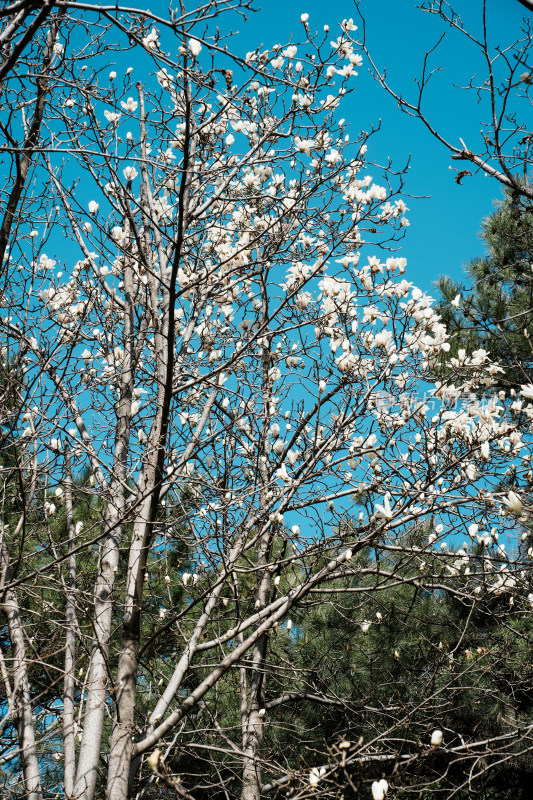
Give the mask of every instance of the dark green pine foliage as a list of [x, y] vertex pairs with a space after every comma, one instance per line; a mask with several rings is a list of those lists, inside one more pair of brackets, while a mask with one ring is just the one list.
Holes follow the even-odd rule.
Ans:
[[[481, 238], [486, 247], [486, 255], [473, 258], [466, 266], [466, 281], [456, 282], [444, 275], [436, 282], [442, 298], [438, 310], [451, 335], [451, 350], [449, 355], [455, 356], [460, 348], [466, 348], [469, 353], [478, 348], [488, 349], [492, 359], [506, 370], [498, 376], [493, 385], [498, 389], [519, 389], [521, 384], [533, 382], [533, 208], [511, 192], [507, 192], [503, 200], [498, 202], [496, 210], [482, 222]], [[449, 370], [441, 365], [437, 369], [437, 377], [446, 377]], [[456, 309], [451, 303], [460, 294], [462, 298]]]
[[[428, 528], [423, 526], [404, 535], [405, 553], [362, 551], [352, 562], [353, 576], [335, 582], [341, 592], [328, 598], [334, 602], [312, 602], [293, 615], [295, 625], [291, 638], [285, 639], [283, 656], [279, 645], [280, 664], [292, 664], [296, 672], [290, 688], [309, 695], [270, 712], [265, 744], [282, 751], [294, 769], [316, 765], [317, 754], [347, 738], [353, 745], [360, 739], [391, 757], [379, 775], [375, 765], [351, 767], [351, 788], [339, 773], [337, 778], [345, 800], [364, 795], [371, 778], [387, 777], [397, 798], [412, 797], [421, 792], [427, 800], [451, 796], [451, 786], [456, 787], [454, 797], [464, 800], [472, 796], [468, 781], [472, 761], [453, 758], [441, 751], [425, 756], [404, 767], [395, 762], [395, 755], [411, 753], [429, 742], [432, 729], [443, 729], [448, 747], [504, 735], [515, 725], [528, 725], [533, 719], [533, 702], [529, 615], [509, 606], [509, 596], [487, 593], [474, 610], [468, 597], [479, 579], [460, 574], [452, 579], [437, 555], [409, 553], [409, 546], [420, 547], [427, 541]], [[533, 760], [523, 746], [510, 747], [507, 752], [508, 761], [486, 755], [485, 768], [473, 781], [477, 793], [486, 800], [529, 799], [533, 776]], [[266, 701], [282, 694], [282, 672], [269, 676]], [[471, 565], [472, 572], [482, 574], [483, 551], [481, 547]], [[312, 701], [313, 695], [331, 703]], [[362, 623], [371, 622], [365, 634]], [[442, 591], [445, 584], [453, 591]]]

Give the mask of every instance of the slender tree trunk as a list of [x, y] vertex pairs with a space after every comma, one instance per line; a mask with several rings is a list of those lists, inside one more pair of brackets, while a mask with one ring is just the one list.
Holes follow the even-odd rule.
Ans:
[[63, 721], [64, 765], [64, 783], [65, 797], [69, 800], [73, 799], [76, 766], [75, 743], [75, 670], [76, 648], [76, 614], [75, 599], [76, 577], [76, 556], [74, 552], [75, 544], [75, 529], [73, 517], [72, 482], [69, 451], [65, 450], [65, 504], [68, 538], [69, 557], [68, 564], [68, 574], [66, 590], [66, 628]]
[[[25, 646], [21, 617], [16, 593], [12, 590], [8, 590], [5, 595], [3, 606], [7, 619], [12, 648], [13, 666], [13, 680], [12, 705], [17, 721], [18, 734], [25, 788], [25, 794], [26, 800], [42, 800], [43, 796], [39, 768], [39, 764], [36, 745]], [[2, 561], [7, 557], [6, 550], [3, 546]], [[9, 569], [7, 575], [7, 583], [10, 579]]]
[[[263, 634], [256, 642], [253, 649], [248, 708], [248, 714], [244, 736], [244, 751], [245, 755], [243, 767], [242, 800], [259, 800], [261, 793], [261, 781], [260, 756], [263, 739], [263, 719], [260, 712], [264, 705], [264, 696], [265, 664], [268, 641], [268, 634]], [[262, 432], [262, 452], [266, 459], [260, 462], [260, 477], [262, 488], [260, 503], [262, 507], [266, 505], [265, 491], [271, 480], [267, 467], [270, 420], [270, 409], [272, 393], [272, 381], [270, 377], [270, 339], [262, 349], [262, 397], [263, 409]], [[267, 605], [270, 597], [271, 577], [268, 565], [272, 547], [273, 529], [269, 526], [259, 543], [257, 563], [259, 579], [256, 595], [256, 606], [263, 608]], [[262, 287], [262, 323], [266, 326], [268, 318], [268, 296], [264, 281]]]
[[90, 667], [87, 682], [87, 698], [74, 792], [75, 800], [93, 800], [96, 786], [98, 765], [101, 752], [103, 727], [107, 704], [109, 642], [112, 628], [113, 600], [112, 596], [119, 559], [119, 550], [122, 538], [125, 507], [125, 489], [127, 474], [127, 462], [131, 423], [131, 407], [133, 391], [134, 347], [134, 303], [131, 268], [126, 266], [124, 270], [126, 309], [124, 313], [124, 354], [118, 411], [112, 480], [110, 484], [105, 526], [108, 533], [104, 541], [100, 566], [94, 594], [94, 633]]
[[[151, 283], [152, 311], [157, 346], [159, 387], [156, 417], [151, 429], [147, 451], [153, 454], [145, 465], [139, 485], [139, 493], [146, 498], [138, 512], [129, 553], [122, 637], [117, 677], [116, 704], [108, 770], [107, 796], [113, 800], [126, 800], [136, 765], [132, 768], [133, 741], [136, 683], [141, 627], [141, 609], [147, 553], [153, 534], [153, 527], [157, 517], [165, 462], [169, 412], [173, 389], [175, 361], [175, 323], [174, 312], [176, 276], [180, 264], [185, 233], [187, 227], [191, 180], [190, 163], [194, 156], [194, 139], [192, 135], [192, 114], [187, 88], [187, 128], [180, 188], [176, 243], [173, 262], [169, 277], [169, 290], [164, 292], [163, 315], [159, 323], [160, 294], [153, 278]], [[141, 115], [141, 132], [144, 224], [146, 238], [154, 223], [147, 171], [146, 131], [144, 125], [144, 98], [142, 87], [138, 84]], [[206, 406], [207, 412], [214, 401], [216, 392]], [[193, 325], [184, 336], [184, 342], [192, 333]], [[160, 263], [161, 277], [165, 268], [163, 259]], [[202, 429], [208, 414], [198, 427]]]
[[116, 704], [111, 741], [108, 769], [108, 797], [114, 800], [125, 800], [129, 793], [128, 789], [133, 742], [136, 685], [140, 626], [141, 605], [147, 552], [146, 539], [148, 532], [147, 518], [150, 512], [151, 495], [143, 503], [140, 522], [135, 524], [128, 566], [126, 597], [121, 645], [117, 675], [116, 692]]
[[[264, 703], [264, 667], [268, 640], [268, 636], [265, 634], [259, 638], [254, 647], [252, 661], [252, 674], [250, 684], [250, 692], [244, 748], [245, 755], [243, 772], [242, 795], [242, 800], [259, 800], [261, 792], [261, 774], [259, 758], [263, 740], [263, 719], [260, 713]], [[268, 602], [270, 587], [270, 576], [267, 569], [261, 581], [257, 595], [262, 607]]]

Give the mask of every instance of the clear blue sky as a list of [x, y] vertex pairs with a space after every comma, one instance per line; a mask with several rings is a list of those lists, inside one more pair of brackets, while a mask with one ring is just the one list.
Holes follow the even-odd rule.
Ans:
[[[353, 124], [353, 130], [368, 129], [370, 123], [382, 119], [382, 131], [367, 153], [379, 161], [390, 155], [399, 168], [410, 154], [412, 165], [406, 189], [412, 195], [425, 196], [429, 199], [408, 200], [410, 225], [401, 252], [408, 260], [408, 277], [425, 290], [431, 290], [433, 281], [443, 272], [460, 279], [465, 260], [483, 252], [479, 231], [482, 218], [491, 212], [493, 199], [501, 197], [500, 184], [480, 174], [457, 185], [449, 165], [457, 166], [443, 146], [434, 140], [421, 123], [400, 113], [395, 104], [368, 75], [365, 65], [359, 71], [355, 90], [342, 106], [342, 115]], [[385, 66], [392, 82], [408, 97], [414, 97], [414, 74], [418, 73], [426, 50], [435, 44], [444, 27], [441, 20], [417, 10], [415, 0], [362, 0], [361, 7], [367, 19], [367, 42], [381, 68]], [[476, 72], [481, 73], [483, 66], [467, 43], [450, 31], [431, 63], [445, 67], [427, 93], [427, 109], [436, 127], [444, 131], [452, 143], [457, 144], [460, 136], [471, 147], [475, 146], [484, 114], [472, 92], [459, 92], [452, 83], [463, 84]], [[358, 23], [353, 0], [257, 0], [260, 11], [238, 27], [246, 49], [286, 42], [293, 32], [297, 40], [301, 35], [300, 14], [306, 12], [310, 14], [309, 25], [315, 31], [329, 23], [332, 35], [342, 18], [351, 17]], [[509, 45], [520, 35], [520, 25], [528, 11], [516, 0], [488, 0], [488, 24], [492, 44]], [[480, 32], [482, 0], [452, 0], [453, 8], [460, 12], [467, 28]]]

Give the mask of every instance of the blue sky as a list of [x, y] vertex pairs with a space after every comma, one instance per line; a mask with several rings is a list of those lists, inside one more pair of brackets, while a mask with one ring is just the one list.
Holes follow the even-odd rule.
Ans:
[[[430, 134], [418, 120], [408, 118], [398, 110], [395, 102], [370, 78], [365, 64], [360, 68], [355, 90], [342, 107], [342, 116], [352, 123], [354, 132], [382, 120], [382, 131], [369, 147], [369, 156], [381, 162], [389, 155], [400, 168], [411, 155], [411, 167], [406, 189], [411, 194], [428, 198], [407, 200], [411, 225], [402, 246], [402, 253], [408, 260], [408, 277], [426, 291], [431, 291], [434, 279], [444, 273], [461, 279], [464, 261], [483, 252], [483, 245], [479, 238], [481, 220], [491, 212], [494, 200], [501, 197], [500, 184], [480, 174], [466, 179], [460, 186], [455, 183], [455, 173], [448, 168], [463, 163], [451, 161], [448, 152]], [[414, 0], [362, 0], [360, 5], [367, 19], [367, 42], [380, 67], [386, 67], [391, 80], [407, 97], [414, 97], [414, 74], [418, 73], [426, 50], [434, 45], [445, 28], [440, 20], [417, 9]], [[427, 93], [427, 110], [436, 127], [447, 135], [452, 143], [458, 144], [459, 136], [474, 148], [485, 115], [472, 92], [458, 91], [452, 84], [465, 84], [474, 73], [481, 74], [484, 66], [464, 40], [450, 30], [431, 63], [435, 66], [444, 66]], [[329, 3], [319, 0], [257, 0], [261, 10], [238, 28], [246, 49], [287, 42], [292, 31], [297, 39], [301, 36], [300, 13], [309, 12], [309, 26], [320, 31], [328, 23], [332, 35], [343, 18], [350, 17], [358, 24], [353, 0], [335, 0]], [[508, 45], [520, 36], [520, 25], [527, 12], [517, 0], [487, 0], [489, 36], [493, 44]], [[466, 28], [479, 33], [481, 23], [482, 0], [454, 0], [453, 7], [461, 13]]]

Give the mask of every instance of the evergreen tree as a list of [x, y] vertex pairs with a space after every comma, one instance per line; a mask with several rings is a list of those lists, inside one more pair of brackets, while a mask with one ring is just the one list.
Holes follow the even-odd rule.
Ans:
[[[457, 282], [444, 275], [437, 283], [442, 298], [439, 311], [450, 333], [451, 354], [457, 357], [460, 349], [483, 348], [506, 370], [495, 379], [498, 387], [504, 390], [516, 389], [533, 381], [533, 346], [531, 338], [533, 334], [533, 207], [510, 190], [498, 204], [496, 210], [482, 222], [481, 238], [486, 247], [486, 254], [472, 259], [466, 265], [466, 280]], [[439, 375], [449, 374], [449, 368], [436, 368]]]

